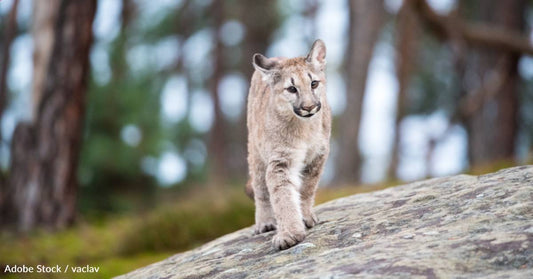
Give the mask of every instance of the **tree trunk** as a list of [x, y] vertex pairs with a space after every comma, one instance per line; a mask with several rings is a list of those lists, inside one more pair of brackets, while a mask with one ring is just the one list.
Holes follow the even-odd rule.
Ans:
[[359, 149], [359, 135], [361, 120], [364, 95], [366, 87], [366, 83], [369, 63], [372, 57], [374, 47], [378, 38], [384, 22], [385, 12], [382, 0], [368, 1], [350, 0], [349, 43], [346, 53], [346, 78], [347, 84], [346, 101], [347, 105], [344, 112], [340, 117], [337, 131], [339, 142], [339, 151], [336, 162], [336, 167], [337, 171], [334, 182], [338, 184], [359, 182], [362, 157]]
[[218, 183], [222, 183], [226, 180], [228, 155], [226, 150], [225, 129], [225, 123], [220, 104], [219, 84], [223, 73], [223, 47], [220, 36], [220, 30], [223, 20], [223, 6], [224, 4], [222, 0], [214, 0], [212, 4], [212, 13], [214, 20], [213, 24], [214, 28], [213, 37], [215, 45], [213, 53], [213, 73], [211, 79], [210, 91], [212, 100], [213, 101], [214, 117], [213, 125], [210, 132], [210, 136], [208, 144], [208, 152], [210, 159], [209, 161], [211, 165], [209, 166], [210, 184]]
[[[516, 139], [518, 130], [518, 84], [520, 80], [517, 67], [520, 54], [508, 51], [478, 48], [467, 60], [467, 70], [479, 78], [477, 89], [467, 83], [468, 98], [476, 99], [477, 101], [466, 108], [466, 125], [468, 133], [469, 157], [471, 166], [478, 166], [504, 160], [512, 160], [514, 155]], [[480, 10], [480, 16], [482, 20], [518, 33], [523, 33], [524, 27], [524, 16], [526, 4], [525, 0], [497, 1], [493, 0], [488, 2], [484, 1], [476, 1]]]
[[306, 28], [310, 31], [307, 31], [306, 37], [305, 35], [306, 41], [309, 46], [313, 44], [313, 42], [317, 39], [317, 14], [320, 9], [320, 4], [318, 0], [307, 0], [306, 3], [306, 7], [303, 13], [306, 23], [305, 22]]
[[407, 102], [406, 98], [412, 72], [416, 62], [415, 58], [417, 51], [416, 46], [418, 38], [420, 34], [415, 14], [411, 0], [405, 0], [397, 16], [396, 30], [396, 71], [398, 83], [398, 93], [396, 107], [395, 126], [393, 142], [393, 147], [391, 153], [391, 159], [388, 171], [388, 178], [396, 178], [399, 162], [400, 152], [401, 132], [400, 125], [406, 114], [406, 108]]
[[[15, 0], [12, 4], [12, 6], [7, 18], [7, 22], [5, 24], [5, 28], [4, 37], [0, 43], [1, 44], [0, 69], [0, 125], [2, 119], [4, 110], [6, 106], [7, 100], [8, 91], [7, 86], [7, 74], [9, 66], [11, 44], [16, 33], [17, 27], [16, 15], [17, 15], [19, 1]], [[4, 175], [3, 170], [0, 169], [0, 212], [3, 207], [4, 194], [5, 190], [5, 179]], [[0, 127], [0, 147], [4, 144], [2, 130]], [[0, 149], [0, 156], [2, 155]], [[1, 217], [1, 211], [0, 214]]]
[[[10, 52], [11, 44], [15, 36], [17, 28], [17, 24], [16, 17], [18, 9], [19, 0], [13, 1], [11, 9], [8, 15], [4, 33], [4, 37], [1, 43], [2, 45], [2, 51], [0, 59], [0, 120], [3, 114], [6, 103], [7, 97], [7, 74], [10, 61]], [[2, 139], [1, 128], [0, 130], [0, 140]]]
[[[46, 1], [42, 8], [39, 1], [35, 1], [34, 24], [39, 25], [35, 33], [35, 76], [34, 95], [37, 102], [33, 123], [20, 123], [16, 128], [13, 136], [11, 168], [9, 186], [10, 206], [6, 220], [16, 226], [19, 230], [26, 231], [37, 226], [42, 226], [53, 229], [61, 228], [73, 223], [76, 211], [77, 180], [76, 176], [84, 115], [86, 83], [89, 66], [89, 52], [92, 41], [92, 24], [96, 8], [96, 0], [77, 1], [71, 0], [62, 0], [56, 9], [50, 7], [52, 1]], [[47, 48], [51, 45], [50, 52], [40, 48]], [[40, 44], [41, 40], [47, 44]]]
[[[238, 70], [242, 72], [247, 83], [245, 97], [248, 91], [249, 82], [253, 73], [254, 69], [252, 65], [252, 57], [254, 53], [265, 53], [279, 22], [279, 17], [277, 7], [268, 1], [255, 1], [239, 0], [239, 9], [236, 14], [239, 19], [246, 27], [246, 33], [243, 39], [241, 50], [241, 57]], [[241, 179], [247, 177], [247, 147], [246, 143], [247, 139], [246, 116], [246, 102], [242, 108], [242, 112], [237, 122], [227, 128], [231, 129], [226, 136], [229, 144], [228, 147], [231, 155], [229, 167], [229, 172], [232, 178], [237, 178]]]
[[[432, 10], [425, 0], [414, 0], [416, 4], [417, 10], [425, 21], [439, 37], [450, 40], [455, 51], [456, 67], [460, 78], [461, 92], [458, 107], [455, 118], [460, 119], [464, 124], [468, 134], [468, 155], [471, 166], [490, 164], [499, 161], [513, 159], [518, 128], [518, 96], [517, 92], [520, 79], [517, 66], [520, 55], [533, 53], [533, 49], [524, 31], [526, 6], [527, 0], [498, 1], [494, 0], [481, 1], [477, 0], [459, 2], [459, 12], [469, 19], [474, 15], [473, 20], [479, 22], [475, 24], [470, 24], [458, 17], [456, 12], [446, 16], [440, 16]], [[472, 48], [465, 51], [466, 44]]]
[[32, 94], [32, 117], [35, 121], [36, 116], [37, 117], [40, 100], [47, 77], [49, 62], [54, 44], [55, 36], [55, 26], [61, 0], [51, 0], [49, 1], [33, 1], [33, 8], [32, 34], [34, 42], [33, 63]]

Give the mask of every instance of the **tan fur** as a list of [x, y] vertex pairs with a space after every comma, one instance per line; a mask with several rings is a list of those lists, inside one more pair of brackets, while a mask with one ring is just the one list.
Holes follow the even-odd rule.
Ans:
[[[254, 66], [256, 70], [253, 75], [248, 98], [247, 116], [248, 136], [248, 159], [250, 178], [245, 191], [254, 198], [256, 209], [255, 217], [256, 221], [255, 232], [260, 233], [277, 229], [277, 233], [273, 239], [273, 245], [279, 249], [286, 249], [303, 240], [306, 234], [305, 227], [312, 228], [318, 221], [312, 210], [316, 188], [329, 152], [329, 144], [331, 124], [331, 111], [326, 99], [325, 44], [317, 39], [307, 57], [287, 59], [283, 58], [267, 58], [258, 54], [254, 55]], [[298, 92], [292, 94], [287, 88], [294, 85]], [[319, 82], [315, 90], [311, 88], [312, 79]], [[300, 115], [312, 115], [311, 117], [301, 117]]]

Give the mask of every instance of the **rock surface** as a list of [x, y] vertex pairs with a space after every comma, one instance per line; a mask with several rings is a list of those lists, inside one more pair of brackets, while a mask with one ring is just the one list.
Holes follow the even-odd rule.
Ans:
[[134, 271], [119, 278], [355, 278], [533, 278], [533, 166], [520, 166], [477, 177], [464, 175], [426, 180], [367, 194], [361, 194], [335, 200], [316, 207], [316, 212], [320, 220], [319, 224], [308, 231], [308, 237], [297, 246], [283, 251], [276, 251], [270, 243], [274, 232], [254, 236], [252, 228], [247, 228], [222, 237], [193, 250], [175, 255], [165, 260]]

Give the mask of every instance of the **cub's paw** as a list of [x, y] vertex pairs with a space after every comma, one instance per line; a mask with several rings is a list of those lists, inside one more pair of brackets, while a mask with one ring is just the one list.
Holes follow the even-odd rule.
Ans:
[[318, 222], [319, 221], [317, 217], [314, 213], [311, 212], [310, 214], [304, 215], [303, 220], [304, 223], [307, 228], [311, 228], [315, 226]]
[[265, 222], [263, 223], [259, 223], [255, 225], [254, 234], [259, 234], [271, 231], [276, 230], [276, 225], [272, 222]]
[[273, 245], [276, 249], [281, 250], [287, 249], [295, 245], [304, 240], [306, 235], [305, 230], [303, 231], [294, 233], [288, 232], [279, 232], [273, 237], [272, 241]]

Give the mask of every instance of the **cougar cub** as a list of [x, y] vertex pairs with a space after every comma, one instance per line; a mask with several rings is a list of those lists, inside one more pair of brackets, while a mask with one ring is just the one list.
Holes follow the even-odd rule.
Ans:
[[273, 230], [278, 230], [272, 241], [274, 246], [279, 249], [286, 249], [302, 241], [306, 237], [305, 227], [312, 228], [318, 220], [312, 209], [314, 202], [315, 191], [329, 153], [329, 144], [331, 125], [331, 113], [326, 97], [326, 47], [322, 40], [316, 40], [306, 57], [290, 58], [267, 58], [260, 54], [254, 54], [253, 59], [254, 72], [248, 97], [247, 111], [249, 180], [246, 187], [247, 193], [255, 200], [255, 233], [261, 233]]

